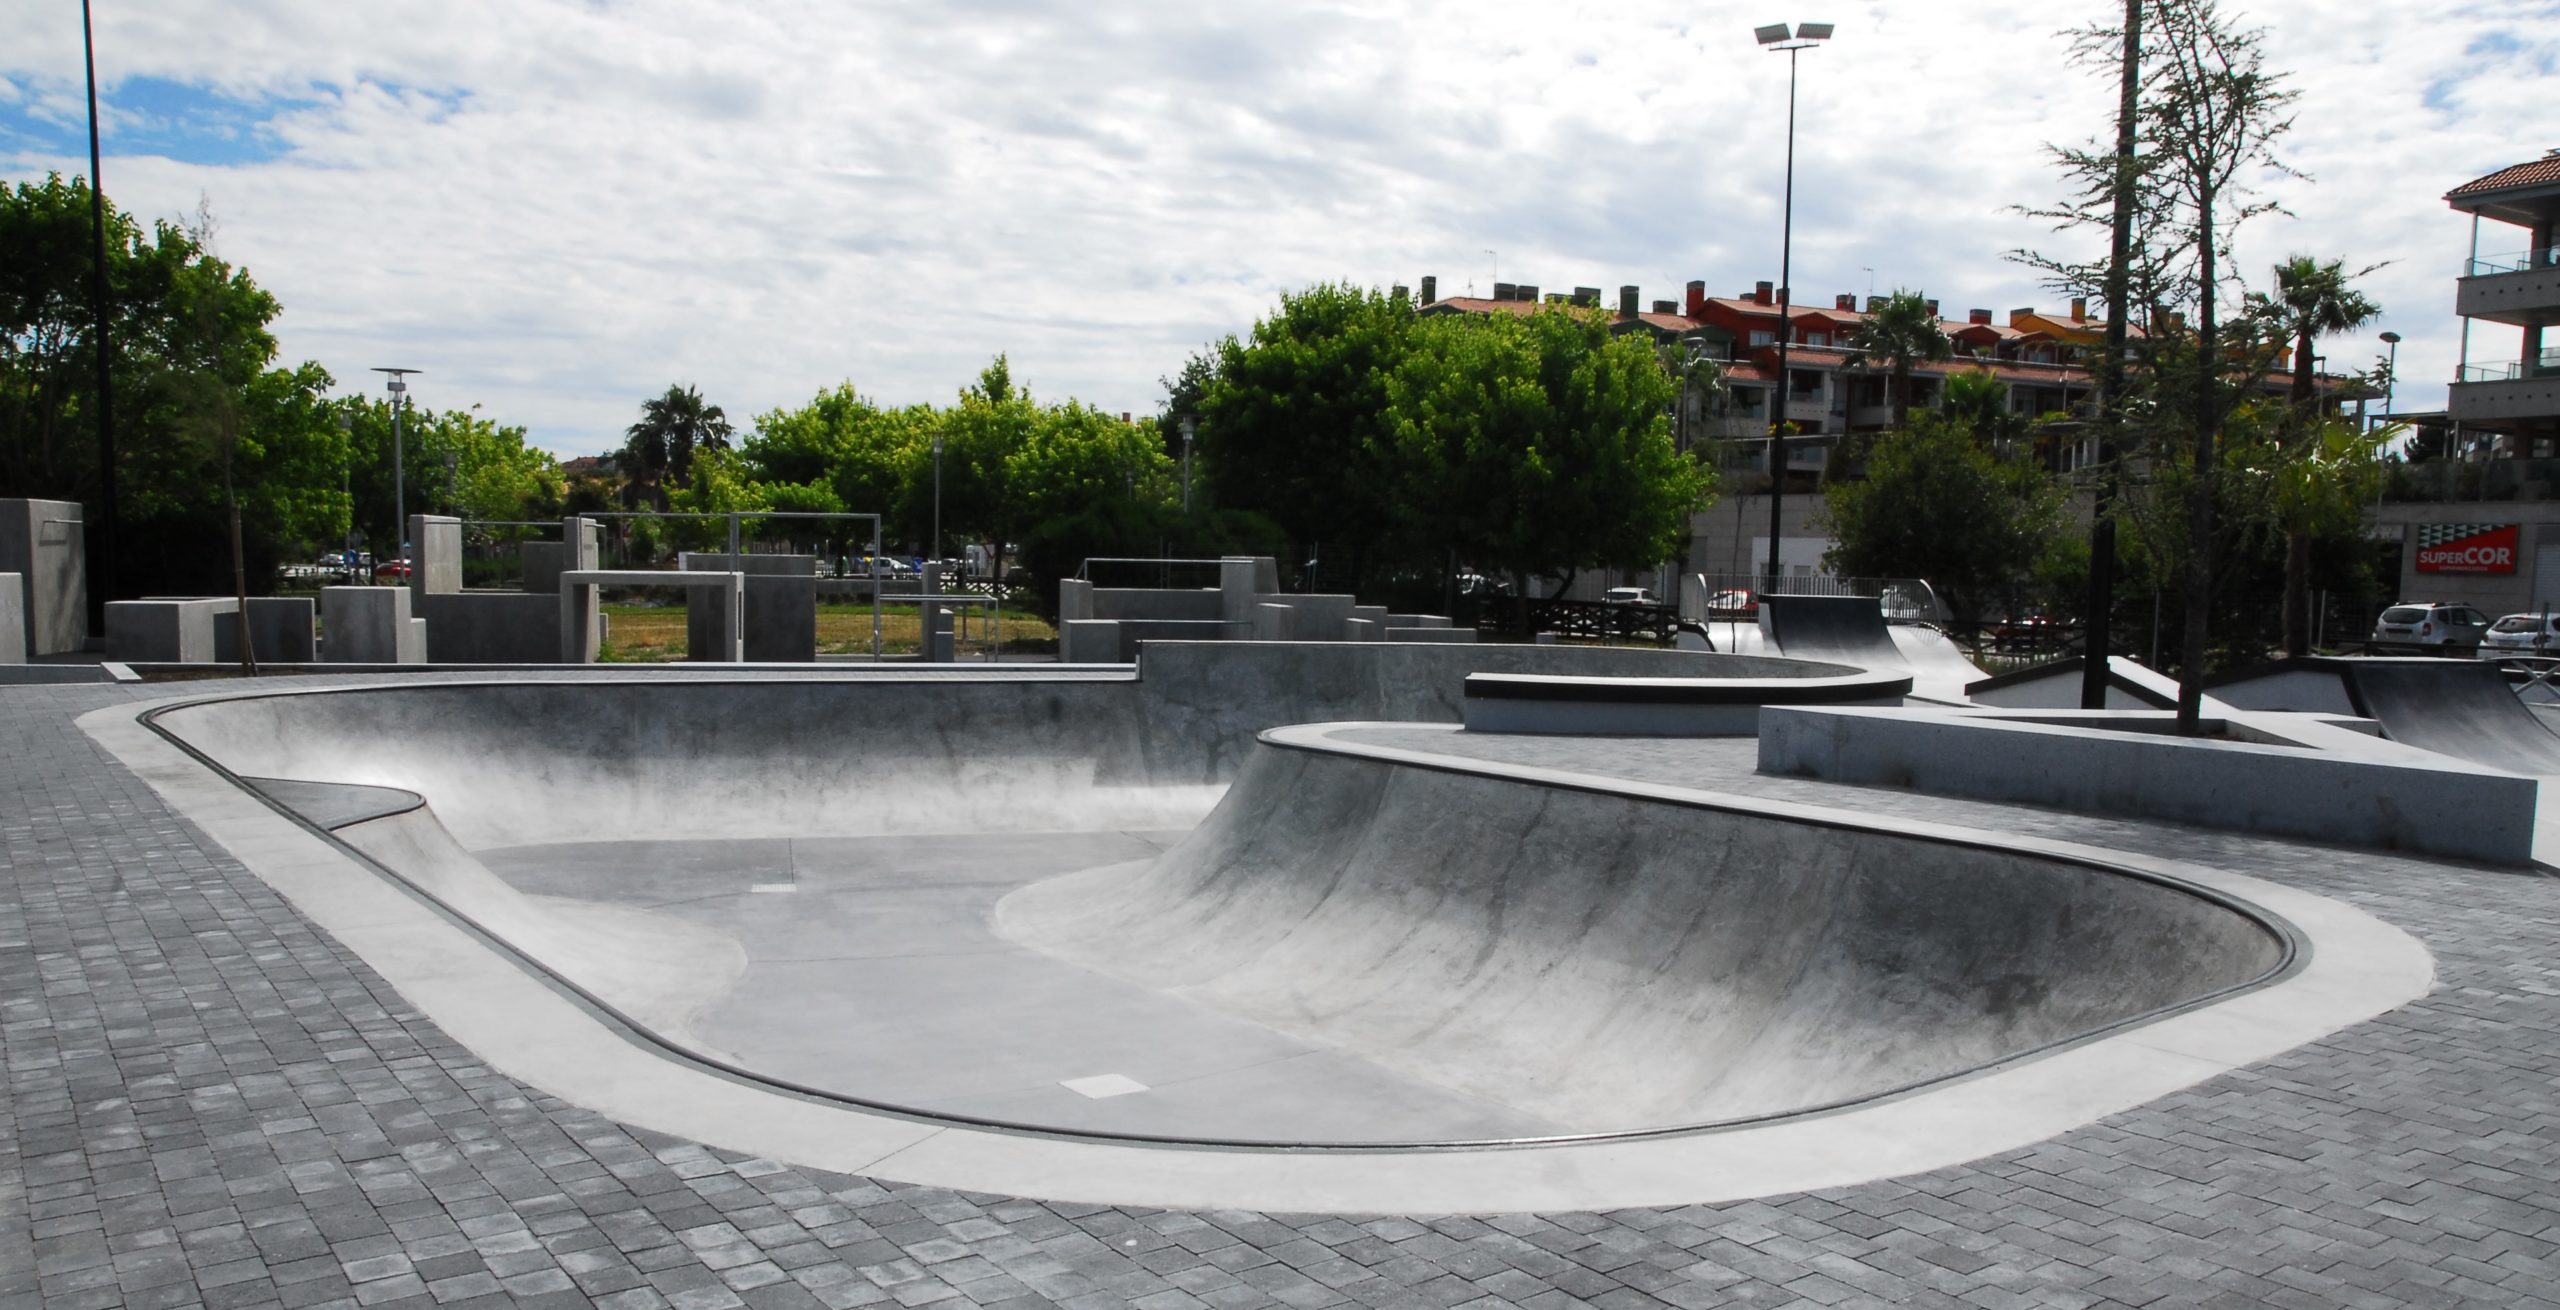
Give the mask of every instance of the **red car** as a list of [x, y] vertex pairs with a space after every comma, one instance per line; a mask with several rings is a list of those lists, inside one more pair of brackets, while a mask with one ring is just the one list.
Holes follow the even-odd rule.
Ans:
[[377, 580], [406, 580], [411, 576], [412, 570], [411, 562], [406, 560], [385, 561], [375, 568], [373, 575]]

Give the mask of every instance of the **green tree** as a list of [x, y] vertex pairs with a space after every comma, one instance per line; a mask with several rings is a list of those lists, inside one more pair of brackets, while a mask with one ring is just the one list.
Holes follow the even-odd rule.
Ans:
[[[929, 404], [886, 410], [859, 395], [850, 381], [818, 393], [807, 405], [791, 410], [778, 409], [759, 416], [741, 448], [754, 477], [776, 487], [797, 486], [811, 489], [803, 493], [776, 492], [776, 509], [805, 502], [812, 511], [882, 515], [884, 531], [897, 532], [913, 494], [912, 480], [920, 467], [930, 477], [930, 443], [941, 417]], [[827, 497], [814, 494], [822, 486]]]
[[1413, 328], [1409, 349], [1387, 381], [1387, 439], [1367, 462], [1385, 472], [1409, 543], [1418, 553], [1440, 547], [1510, 576], [1523, 604], [1531, 574], [1566, 574], [1592, 566], [1645, 567], [1670, 558], [1712, 486], [1712, 473], [1676, 449], [1665, 409], [1677, 393], [1650, 346], [1636, 336], [1612, 336], [1604, 314], [1557, 307], [1528, 316], [1437, 317]]
[[1283, 296], [1278, 312], [1257, 322], [1247, 338], [1228, 338], [1217, 349], [1216, 375], [1202, 399], [1195, 452], [1217, 505], [1265, 513], [1302, 546], [1322, 542], [1355, 559], [1376, 554], [1395, 515], [1375, 454], [1391, 445], [1386, 383], [1401, 362], [1416, 321], [1410, 299], [1342, 284], [1323, 284]]
[[1676, 381], [1679, 391], [1675, 412], [1675, 446], [1683, 453], [1691, 451], [1700, 444], [1695, 425], [1703, 416], [1720, 413], [1729, 394], [1723, 358], [1706, 339], [1693, 336], [1661, 344], [1657, 351], [1663, 370]]
[[1836, 543], [1824, 559], [1833, 573], [1860, 576], [1916, 576], [1928, 579], [1959, 623], [1970, 625], [2032, 593], [2036, 571], [2063, 531], [2062, 493], [2031, 461], [2019, 455], [1997, 456], [1957, 418], [1923, 411], [1906, 427], [1883, 434], [1871, 451], [1864, 480], [1835, 484], [1826, 490], [1828, 521]]
[[1910, 410], [1910, 379], [1914, 364], [1947, 360], [1952, 353], [1952, 345], [1933, 310], [1919, 292], [1898, 288], [1852, 330], [1849, 350], [1842, 359], [1845, 367], [1858, 368], [1881, 363], [1889, 369], [1894, 428], [1908, 425]]

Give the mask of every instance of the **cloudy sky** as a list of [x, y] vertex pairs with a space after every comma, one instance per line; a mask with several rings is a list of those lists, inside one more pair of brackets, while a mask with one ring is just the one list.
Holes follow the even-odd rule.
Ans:
[[[1437, 275], [1444, 295], [1511, 280], [1553, 289], [1638, 283], [1649, 301], [1699, 277], [1721, 295], [1777, 275], [1787, 60], [1753, 46], [1755, 23], [1830, 19], [1838, 37], [1802, 58], [1794, 283], [1800, 299], [1914, 287], [1960, 310], [2057, 303], [2002, 251], [2062, 242], [2009, 209], [2058, 194], [2043, 145], [2104, 132], [2111, 89], [2064, 64], [2064, 27], [2104, 18], [2109, 0], [1992, 6], [1929, 0], [1830, 0], [1799, 12], [1713, 0], [1142, 3], [1131, 0], [507, 0], [95, 0], [108, 194], [138, 216], [178, 218], [209, 202], [221, 251], [281, 298], [284, 353], [321, 362], [347, 386], [377, 386], [370, 365], [419, 367], [416, 398], [439, 409], [476, 403], [564, 455], [613, 446], [648, 394], [692, 382], [739, 421], [846, 380], [881, 402], [946, 401], [1000, 350], [1039, 397], [1149, 413], [1189, 350], [1250, 325], [1284, 290], [1331, 278], [1381, 286]], [[2560, 2], [2528, 0], [2225, 0], [2257, 23], [2301, 97], [2284, 158], [2314, 179], [2269, 188], [2293, 213], [2257, 220], [2241, 241], [2251, 274], [2295, 251], [2391, 265], [2365, 282], [2403, 341], [2401, 408], [2438, 406], [2460, 350], [2450, 299], [2470, 228], [2440, 197], [2458, 183], [2560, 146]], [[78, 0], [0, 5], [0, 179], [87, 171]], [[2339, 367], [2362, 366], [2383, 348], [2369, 335], [2324, 346]], [[2474, 332], [2474, 360], [2513, 354], [2514, 333]], [[2522, 249], [2522, 231], [2491, 224], [2483, 250]]]

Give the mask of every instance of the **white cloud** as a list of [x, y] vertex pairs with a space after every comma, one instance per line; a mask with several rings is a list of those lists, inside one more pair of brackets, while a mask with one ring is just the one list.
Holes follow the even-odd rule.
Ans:
[[[315, 102], [272, 119], [278, 158], [220, 168], [108, 150], [108, 190], [140, 215], [176, 215], [211, 197], [225, 249], [284, 302], [283, 347], [363, 386], [374, 363], [423, 367], [416, 394], [436, 406], [481, 403], [565, 452], [610, 445], [644, 396], [690, 381], [741, 419], [847, 379], [889, 402], [946, 399], [999, 350], [1040, 395], [1144, 412], [1187, 351], [1268, 311], [1279, 291], [1330, 277], [1381, 285], [1437, 274], [1448, 292], [1500, 276], [1552, 288], [1637, 282], [1652, 299], [1697, 276], [1722, 295], [1776, 275], [1786, 63], [1751, 44], [1756, 15], [1725, 6], [1341, 2], [1222, 7], [1146, 3], [718, 4], [700, 0], [482, 5], [164, 2], [100, 11], [100, 72]], [[2100, 80], [2061, 66], [2060, 26], [2103, 18], [2102, 0], [2028, 10], [1870, 2], [1833, 5], [1839, 37], [1802, 58], [1794, 283], [1803, 298], [1915, 285], [1955, 310], [2052, 301], [2000, 251], [2054, 240], [2009, 208], [2055, 196], [2043, 143], [2101, 132], [2112, 100]], [[2306, 0], [2251, 8], [2303, 96], [2286, 156], [2320, 181], [2278, 189], [2296, 217], [2262, 219], [2240, 247], [2251, 273], [2296, 250], [2392, 265], [2368, 283], [2403, 342], [2404, 408], [2438, 401], [2455, 352], [2450, 283], [2468, 236], [2443, 191], [2560, 142], [2549, 3]], [[28, 114], [79, 106], [77, 11], [19, 5], [0, 15], [0, 69]], [[85, 170], [85, 158], [0, 154], [0, 177]], [[2350, 365], [2378, 342], [2329, 345]]]

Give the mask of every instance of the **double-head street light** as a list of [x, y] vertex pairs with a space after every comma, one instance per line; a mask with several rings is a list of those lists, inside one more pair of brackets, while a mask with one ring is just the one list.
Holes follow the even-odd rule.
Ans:
[[405, 407], [407, 387], [405, 376], [423, 372], [416, 369], [393, 367], [376, 367], [371, 370], [388, 374], [387, 387], [392, 396], [394, 470], [395, 474], [394, 527], [395, 558], [405, 560], [409, 559], [409, 545], [406, 535], [405, 490], [402, 413]]
[[1790, 307], [1793, 151], [1795, 122], [1797, 53], [1832, 37], [1833, 23], [1801, 23], [1792, 28], [1783, 23], [1757, 27], [1754, 34], [1762, 47], [1790, 55], [1784, 196], [1782, 211], [1782, 259], [1778, 289], [1777, 375], [1773, 389], [1770, 444], [1771, 506], [1767, 591], [1775, 591], [1782, 577], [1780, 556], [1788, 401], [1791, 388], [1787, 361], [1792, 330]]

